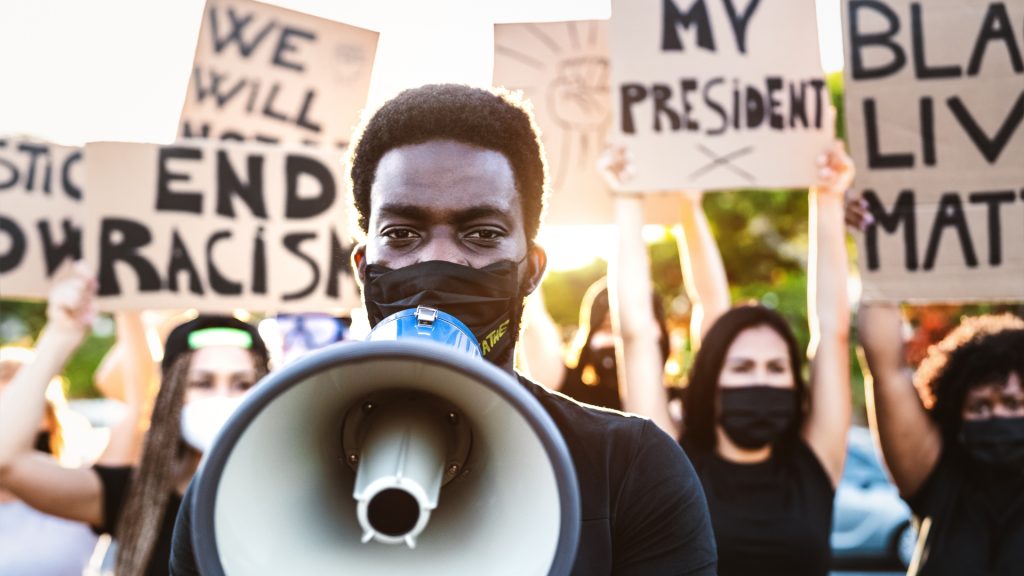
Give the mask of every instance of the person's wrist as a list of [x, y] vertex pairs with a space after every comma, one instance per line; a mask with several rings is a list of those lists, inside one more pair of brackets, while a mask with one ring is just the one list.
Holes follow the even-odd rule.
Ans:
[[75, 350], [85, 338], [87, 327], [74, 325], [62, 325], [54, 326], [48, 324], [41, 333], [36, 344], [36, 348], [52, 347], [58, 351], [65, 352], [71, 352]]

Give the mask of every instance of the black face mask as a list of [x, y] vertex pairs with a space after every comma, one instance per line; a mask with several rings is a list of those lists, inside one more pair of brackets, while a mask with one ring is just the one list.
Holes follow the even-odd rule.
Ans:
[[50, 433], [45, 431], [41, 431], [37, 433], [33, 448], [37, 451], [48, 453], [52, 453], [50, 441]]
[[724, 430], [731, 440], [738, 446], [745, 449], [757, 449], [775, 442], [789, 426], [797, 413], [795, 390], [761, 385], [734, 388], [722, 388], [718, 391], [721, 411], [719, 419]]
[[962, 422], [961, 440], [973, 458], [986, 464], [1008, 468], [1024, 468], [1024, 418], [991, 418], [984, 420]]
[[522, 314], [523, 300], [518, 280], [517, 265], [514, 261], [503, 261], [478, 269], [444, 261], [427, 261], [395, 270], [379, 265], [366, 265], [363, 296], [371, 328], [392, 314], [421, 305], [431, 307], [455, 316], [467, 326], [478, 340], [485, 358], [494, 364], [502, 365], [512, 356]]

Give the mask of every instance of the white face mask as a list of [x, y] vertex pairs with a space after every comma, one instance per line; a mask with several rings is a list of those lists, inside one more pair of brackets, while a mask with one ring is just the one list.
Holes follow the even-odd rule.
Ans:
[[202, 453], [206, 453], [213, 444], [218, 434], [230, 417], [242, 402], [244, 397], [229, 398], [220, 396], [192, 401], [184, 406], [181, 413], [181, 437], [190, 446]]

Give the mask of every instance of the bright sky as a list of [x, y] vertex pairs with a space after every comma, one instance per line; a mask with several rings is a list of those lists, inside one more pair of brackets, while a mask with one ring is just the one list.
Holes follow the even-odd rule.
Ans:
[[[188, 81], [205, 0], [0, 0], [0, 125], [0, 135], [25, 134], [68, 145], [103, 140], [166, 142], [173, 141]], [[382, 32], [369, 101], [377, 102], [403, 88], [429, 82], [452, 81], [480, 84], [489, 83], [492, 58], [491, 22], [549, 21], [608, 18], [610, 11], [610, 0], [488, 0], [273, 0], [269, 3]], [[828, 72], [842, 68], [842, 48], [838, 0], [817, 0], [823, 66]], [[572, 234], [572, 246], [590, 245], [594, 252], [552, 253], [552, 267], [565, 268], [588, 262], [595, 254], [608, 253], [614, 240], [606, 231], [553, 231], [546, 244], [553, 247], [557, 238]], [[581, 242], [580, 233], [595, 240]]]

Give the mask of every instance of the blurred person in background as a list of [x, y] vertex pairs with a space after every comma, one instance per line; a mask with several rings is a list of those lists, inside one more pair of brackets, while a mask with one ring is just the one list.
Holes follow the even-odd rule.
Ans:
[[[591, 285], [584, 294], [580, 307], [578, 329], [568, 345], [563, 345], [558, 328], [544, 308], [545, 304], [539, 290], [529, 301], [521, 345], [525, 355], [524, 365], [530, 376], [544, 382], [553, 382], [552, 389], [557, 390], [580, 402], [616, 410], [623, 410], [616, 359], [616, 340], [612, 330], [607, 278], [602, 278]], [[669, 358], [669, 340], [663, 307], [657, 294], [652, 294], [651, 305], [658, 321], [659, 345], [662, 355], [662, 366]], [[562, 355], [551, 354], [552, 350], [562, 350]]]
[[[718, 548], [721, 576], [759, 574], [826, 575], [829, 568], [833, 496], [842, 472], [851, 413], [848, 352], [849, 306], [846, 289], [847, 259], [843, 219], [843, 197], [853, 180], [853, 165], [839, 142], [819, 158], [820, 182], [810, 190], [810, 241], [808, 299], [812, 337], [809, 349], [810, 383], [803, 381], [801, 354], [791, 328], [778, 313], [760, 306], [743, 306], [694, 320], [703, 326], [693, 334], [703, 334], [683, 397], [683, 416], [679, 437], [705, 488]], [[657, 378], [628, 378], [629, 394], [639, 398], [640, 413], [664, 421], [670, 420], [663, 386]], [[606, 172], [613, 183], [625, 181], [631, 170], [628, 156], [620, 152], [609, 160]], [[638, 313], [635, 298], [627, 308], [612, 306], [622, 324], [650, 322], [653, 312]], [[644, 362], [651, 373], [655, 371], [653, 339], [648, 328], [636, 331], [647, 335], [646, 358], [640, 354], [624, 354], [623, 363]], [[699, 237], [683, 246], [692, 261], [713, 251]], [[646, 269], [626, 276], [650, 273]]]
[[862, 302], [859, 311], [859, 338], [870, 373], [867, 394], [870, 420], [891, 476], [920, 523], [919, 542], [908, 575], [1005, 576], [1021, 574], [1024, 569], [1024, 320], [1011, 315], [968, 317], [939, 343], [932, 346], [915, 373], [904, 365], [901, 312], [898, 304]]
[[161, 367], [162, 377], [139, 464], [68, 469], [34, 454], [30, 447], [43, 409], [43, 392], [48, 381], [58, 373], [85, 336], [94, 314], [96, 282], [81, 264], [71, 276], [55, 284], [47, 308], [47, 324], [37, 342], [35, 360], [21, 369], [0, 395], [0, 485], [39, 511], [89, 524], [99, 531], [112, 533], [119, 542], [115, 571], [121, 576], [168, 574], [171, 538], [181, 495], [198, 466], [203, 451], [243, 396], [267, 371], [267, 350], [255, 327], [228, 316], [200, 316], [177, 327], [168, 335]]
[[[0, 487], [0, 574], [11, 576], [60, 576], [81, 574], [93, 551], [97, 538], [87, 524], [68, 520], [40, 512], [30, 507], [10, 492]], [[70, 416], [60, 379], [51, 379], [46, 386], [43, 413], [31, 443], [39, 458], [50, 458], [57, 462], [70, 459], [65, 448], [65, 424]], [[31, 363], [34, 355], [30, 349], [17, 347], [0, 347], [0, 395], [12, 381], [16, 373], [25, 365]], [[72, 430], [81, 427], [71, 425]]]

